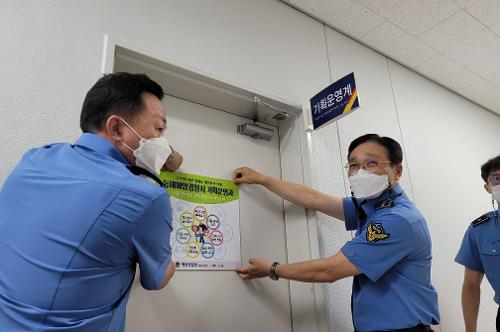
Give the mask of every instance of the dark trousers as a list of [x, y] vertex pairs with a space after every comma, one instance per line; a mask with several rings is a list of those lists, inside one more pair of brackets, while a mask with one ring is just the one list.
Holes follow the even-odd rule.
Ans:
[[420, 324], [414, 327], [402, 329], [395, 330], [394, 332], [433, 332], [433, 331], [429, 325], [426, 325]]
[[497, 332], [500, 332], [500, 305], [497, 312], [496, 323], [496, 328]]
[[[426, 325], [420, 324], [418, 325], [410, 328], [400, 329], [392, 331], [390, 332], [433, 332], [433, 331], [429, 325]], [[497, 327], [498, 325], [498, 319], [499, 319], [497, 315]], [[498, 330], [498, 326], [497, 328], [497, 332], [499, 332]], [[500, 312], [500, 307], [499, 309], [499, 314]], [[353, 332], [357, 332], [356, 330]]]

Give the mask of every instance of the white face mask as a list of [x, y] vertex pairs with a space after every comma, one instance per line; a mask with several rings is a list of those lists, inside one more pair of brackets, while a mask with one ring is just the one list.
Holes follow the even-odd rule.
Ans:
[[146, 169], [155, 175], [159, 175], [162, 168], [173, 151], [165, 137], [146, 139], [141, 137], [127, 122], [122, 119], [122, 120], [140, 139], [138, 148], [134, 150], [127, 145], [126, 143], [122, 142], [126, 147], [132, 151], [134, 156], [136, 159], [135, 164], [140, 167]]
[[379, 175], [372, 173], [361, 168], [353, 175], [348, 177], [351, 185], [351, 189], [357, 198], [361, 198], [370, 199], [378, 197], [383, 192], [390, 186], [387, 174]]
[[500, 185], [494, 185], [496, 186], [492, 186], [491, 189], [492, 197], [498, 202], [500, 202]]

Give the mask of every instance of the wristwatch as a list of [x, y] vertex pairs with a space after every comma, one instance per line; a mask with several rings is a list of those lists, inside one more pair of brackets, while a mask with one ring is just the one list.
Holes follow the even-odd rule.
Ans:
[[271, 267], [269, 275], [270, 279], [275, 280], [279, 280], [279, 276], [276, 273], [277, 266], [281, 263], [277, 262], [273, 262], [271, 266]]

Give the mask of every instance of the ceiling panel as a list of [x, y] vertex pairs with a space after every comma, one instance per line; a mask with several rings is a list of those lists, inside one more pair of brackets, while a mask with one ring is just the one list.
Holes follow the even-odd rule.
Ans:
[[500, 22], [497, 23], [492, 25], [490, 25], [491, 30], [495, 33], [500, 37]]
[[500, 88], [500, 49], [498, 49], [492, 53], [469, 66], [469, 69], [476, 73], [494, 85], [498, 88]]
[[335, 22], [335, 28], [353, 37], [359, 38], [365, 35], [383, 22], [384, 19], [355, 1], [340, 1], [318, 0], [288, 0], [283, 1], [302, 10], [321, 21], [326, 23]]
[[466, 66], [487, 55], [497, 48], [500, 48], [500, 38], [494, 34], [488, 29], [465, 11], [461, 10], [455, 15], [433, 28], [422, 36], [423, 41], [432, 46], [439, 51], [450, 58], [459, 63]]
[[500, 0], [319, 0], [281, 0], [369, 47], [416, 71], [488, 109], [496, 113], [500, 114], [500, 23]]
[[404, 30], [410, 33], [418, 36], [430, 29], [440, 22], [451, 16], [461, 8], [451, 0], [407, 0], [403, 1], [399, 0], [387, 0], [383, 1], [363, 0], [357, 0], [357, 1], [381, 16], [390, 21]]
[[471, 71], [461, 66], [448, 58], [444, 56], [438, 56], [417, 67], [417, 71], [441, 84], [462, 95], [467, 97], [474, 102], [492, 110], [500, 110], [500, 89], [494, 86]]
[[463, 8], [470, 14], [484, 24], [490, 26], [500, 22], [500, 1], [496, 0], [454, 0], [457, 4]]
[[390, 23], [386, 22], [378, 27], [363, 38], [362, 41], [384, 54], [390, 54], [391, 58], [410, 67], [415, 67], [430, 59], [438, 54], [435, 50], [416, 38]]

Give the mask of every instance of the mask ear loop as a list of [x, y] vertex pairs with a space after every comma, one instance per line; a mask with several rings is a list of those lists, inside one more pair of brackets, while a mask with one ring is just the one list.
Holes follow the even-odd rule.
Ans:
[[126, 147], [127, 147], [133, 154], [134, 150], [124, 142], [122, 141], [119, 142], [121, 143]]
[[136, 134], [142, 141], [143, 138], [129, 125], [124, 119], [120, 117], [120, 121], [121, 120]]
[[495, 212], [495, 223], [498, 224], [498, 203], [497, 206], [496, 210], [495, 208], [495, 201], [494, 197], [492, 197], [492, 201], [491, 199], [493, 209]]
[[353, 191], [351, 191], [351, 197], [358, 219], [358, 227], [360, 221], [364, 221], [367, 217], [366, 213], [365, 212], [360, 206], [357, 201], [357, 200]]
[[[123, 118], [119, 117], [119, 119], [125, 123], [127, 127], [133, 131], [140, 139], [140, 140], [144, 140], [144, 138], [143, 138], [128, 124]], [[132, 152], [134, 152], [134, 150], [124, 142], [122, 140], [121, 143], [125, 146]]]

